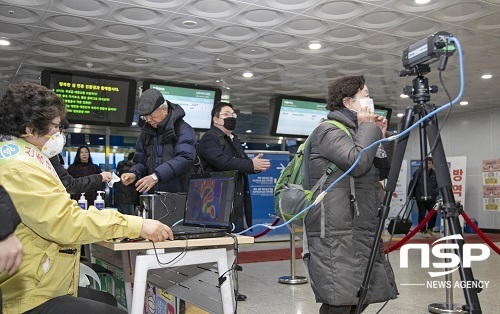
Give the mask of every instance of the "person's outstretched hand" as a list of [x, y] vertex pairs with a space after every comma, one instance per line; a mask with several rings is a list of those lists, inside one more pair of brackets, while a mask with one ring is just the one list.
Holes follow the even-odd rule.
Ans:
[[263, 153], [259, 153], [257, 156], [252, 159], [253, 164], [254, 168], [254, 171], [265, 171], [270, 168], [270, 160], [268, 159], [263, 159]]
[[112, 175], [112, 173], [111, 172], [107, 172], [105, 171], [100, 173], [102, 177], [102, 182], [107, 182], [111, 181]]
[[122, 183], [126, 186], [134, 182], [136, 178], [136, 175], [133, 173], [123, 173], [120, 178]]
[[13, 233], [6, 238], [0, 242], [0, 273], [7, 271], [10, 276], [17, 270], [20, 265], [22, 261], [22, 246], [17, 237]]
[[155, 242], [161, 242], [167, 239], [173, 240], [173, 234], [170, 227], [156, 220], [148, 219], [143, 219], [142, 227], [140, 237]]

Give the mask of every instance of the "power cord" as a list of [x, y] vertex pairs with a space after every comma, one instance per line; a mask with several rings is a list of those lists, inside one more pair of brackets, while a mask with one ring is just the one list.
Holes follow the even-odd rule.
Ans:
[[188, 239], [186, 239], [186, 244], [184, 250], [181, 252], [174, 258], [168, 262], [161, 262], [159, 259], [158, 253], [157, 253], [155, 245], [153, 241], [151, 241], [155, 254], [157, 261], [160, 266], [167, 266], [170, 264], [171, 264], [177, 260], [182, 256], [186, 254], [188, 249]]

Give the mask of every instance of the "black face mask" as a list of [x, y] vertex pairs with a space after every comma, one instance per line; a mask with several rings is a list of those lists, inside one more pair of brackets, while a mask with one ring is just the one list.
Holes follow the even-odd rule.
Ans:
[[226, 129], [231, 131], [235, 129], [236, 127], [236, 118], [232, 117], [227, 117], [229, 118], [222, 119], [224, 120], [224, 124], [223, 125]]

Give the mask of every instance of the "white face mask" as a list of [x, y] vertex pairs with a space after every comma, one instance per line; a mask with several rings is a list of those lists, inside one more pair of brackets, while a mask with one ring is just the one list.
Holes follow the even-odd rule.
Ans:
[[50, 136], [48, 140], [44, 145], [41, 150], [42, 153], [49, 158], [51, 158], [61, 153], [66, 142], [66, 136], [62, 134], [60, 133], [62, 132], [58, 132]]
[[374, 104], [373, 99], [369, 98], [361, 98], [363, 99], [359, 99], [360, 105], [361, 108], [366, 107], [368, 107], [370, 112], [373, 113], [374, 113]]

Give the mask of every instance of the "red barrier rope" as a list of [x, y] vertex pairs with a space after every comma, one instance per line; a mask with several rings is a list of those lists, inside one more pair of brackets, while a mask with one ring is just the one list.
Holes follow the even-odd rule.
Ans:
[[[266, 228], [264, 231], [252, 237], [257, 238], [258, 238], [265, 235], [266, 234], [273, 229]], [[279, 217], [275, 219], [275, 220], [271, 225], [271, 226], [275, 226], [279, 221], [280, 219]]]
[[389, 248], [384, 250], [384, 253], [387, 254], [399, 248], [403, 245], [420, 230], [423, 228], [430, 219], [436, 212], [434, 208], [429, 211], [429, 212], [422, 221], [422, 222], [418, 224], [415, 228], [402, 239]]
[[[422, 222], [402, 239], [389, 248], [384, 250], [384, 253], [387, 254], [399, 248], [403, 245], [420, 230], [435, 213], [436, 211], [432, 208]], [[469, 226], [489, 245], [496, 253], [500, 255], [500, 248], [495, 245], [478, 227], [474, 224], [466, 213], [462, 212], [461, 214]]]
[[495, 245], [478, 227], [474, 224], [465, 212], [461, 212], [463, 213], [461, 214], [466, 221], [469, 226], [489, 245], [496, 253], [500, 255], [500, 248]]

